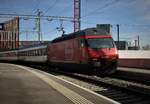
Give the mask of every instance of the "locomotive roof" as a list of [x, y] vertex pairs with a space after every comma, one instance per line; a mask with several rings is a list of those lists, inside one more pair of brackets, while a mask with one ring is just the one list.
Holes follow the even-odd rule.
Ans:
[[86, 28], [88, 29], [80, 30], [80, 31], [68, 34], [66, 34], [53, 40], [52, 39], [52, 43], [53, 43], [65, 40], [71, 39], [79, 36], [92, 35], [110, 35], [107, 31], [97, 28]]

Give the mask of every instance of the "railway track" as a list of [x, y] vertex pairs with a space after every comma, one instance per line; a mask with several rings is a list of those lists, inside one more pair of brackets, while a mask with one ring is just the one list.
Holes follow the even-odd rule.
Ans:
[[137, 72], [125, 71], [119, 70], [114, 74], [110, 76], [113, 78], [117, 78], [125, 80], [129, 81], [127, 80], [134, 82], [144, 84], [149, 86], [150, 84], [150, 79], [149, 81], [150, 77], [150, 74], [148, 73], [143, 73]]
[[[56, 74], [65, 79], [79, 85], [83, 87], [86, 87], [90, 89], [99, 94], [103, 95], [119, 102], [123, 104], [150, 104], [150, 86], [144, 84], [138, 83], [132, 81], [132, 82], [125, 80], [117, 78], [107, 77], [102, 78], [102, 77], [91, 75], [81, 74], [75, 73], [71, 73], [65, 72], [58, 70], [52, 70], [46, 67], [41, 66], [37, 67], [34, 66], [34, 68], [46, 71], [52, 74], [56, 75]], [[85, 83], [87, 84], [82, 84]]]
[[150, 104], [150, 98], [149, 100], [150, 94], [150, 86], [143, 85], [135, 83], [128, 82], [123, 80], [108, 78], [103, 78], [95, 76], [92, 76], [80, 74], [75, 74], [63, 72], [56, 72], [58, 73], [69, 76], [70, 77], [86, 82], [93, 84], [97, 86], [102, 87], [107, 90], [99, 90], [95, 91], [96, 93], [101, 94], [110, 98], [119, 102], [123, 104]]

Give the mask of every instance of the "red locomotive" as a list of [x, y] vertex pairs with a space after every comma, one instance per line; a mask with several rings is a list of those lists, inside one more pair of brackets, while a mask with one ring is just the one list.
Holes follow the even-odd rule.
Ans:
[[98, 28], [89, 28], [78, 32], [67, 35], [54, 39], [48, 47], [48, 62], [52, 64], [51, 65], [59, 66], [60, 67], [71, 68], [76, 70], [85, 71], [89, 69], [91, 70], [89, 71], [96, 71], [97, 73], [106, 74], [110, 74], [114, 73], [117, 67], [118, 53], [118, 52], [112, 38], [110, 34], [109, 34], [105, 31]]
[[93, 71], [91, 72], [96, 71], [96, 73], [105, 74], [110, 74], [114, 73], [117, 67], [118, 53], [118, 52], [115, 45], [113, 40], [110, 34], [109, 34], [105, 31], [98, 28], [90, 28], [83, 30], [60, 37], [55, 39], [48, 44], [41, 44], [34, 46], [22, 48], [15, 50], [10, 51], [0, 52], [0, 60], [7, 61], [19, 61], [31, 63], [46, 63], [52, 65], [50, 66], [62, 67], [68, 69], [73, 69], [81, 71], [89, 71], [87, 70]]

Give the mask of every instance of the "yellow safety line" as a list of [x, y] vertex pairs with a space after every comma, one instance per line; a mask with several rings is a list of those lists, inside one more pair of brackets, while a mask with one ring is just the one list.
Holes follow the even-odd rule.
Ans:
[[30, 70], [24, 67], [20, 66], [17, 65], [17, 66], [26, 70], [34, 74], [40, 78], [45, 82], [55, 89], [69, 99], [74, 103], [77, 104], [94, 104], [94, 103], [88, 100], [75, 92], [60, 84], [44, 75], [39, 73], [32, 70]]

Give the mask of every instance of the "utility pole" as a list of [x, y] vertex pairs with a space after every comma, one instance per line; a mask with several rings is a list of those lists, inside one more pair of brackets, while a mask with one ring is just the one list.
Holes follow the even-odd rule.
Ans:
[[140, 48], [140, 39], [138, 34], [138, 40], [137, 38], [138, 42], [138, 51]]
[[135, 49], [137, 46], [137, 40], [133, 40], [135, 41]]
[[115, 25], [117, 26], [117, 48], [120, 49], [119, 38], [120, 40], [119, 33], [119, 24]]
[[120, 37], [119, 30], [119, 24], [117, 24], [117, 40], [119, 44], [119, 40], [120, 38], [119, 35]]
[[41, 18], [42, 10], [41, 12], [38, 8], [37, 13], [37, 24], [38, 36], [38, 40], [40, 43], [41, 40], [41, 36], [42, 38], [41, 34], [42, 36], [41, 31]]

